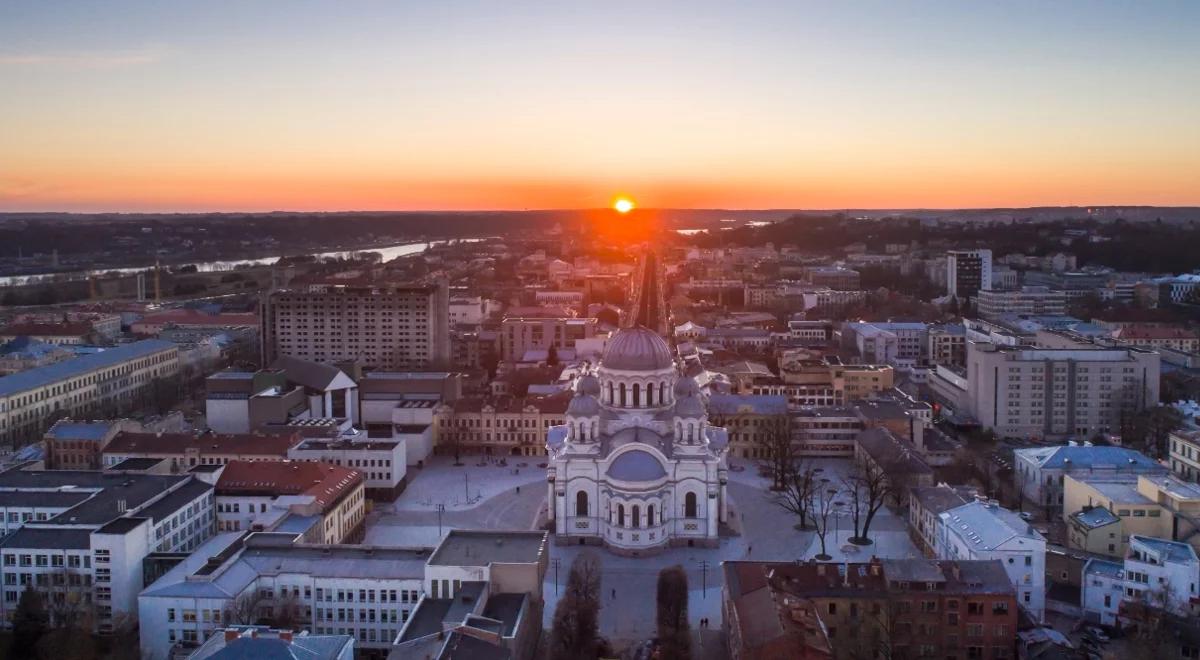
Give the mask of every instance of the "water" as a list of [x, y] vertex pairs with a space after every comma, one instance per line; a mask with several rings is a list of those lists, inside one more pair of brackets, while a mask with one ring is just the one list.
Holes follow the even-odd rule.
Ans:
[[[114, 274], [127, 275], [153, 270], [153, 267], [118, 268], [9, 276], [0, 277], [0, 287], [11, 286], [41, 282], [52, 282], [82, 280], [94, 275]], [[429, 242], [407, 243], [382, 247], [324, 252], [313, 255], [319, 259], [342, 257], [364, 252], [380, 253], [384, 262], [400, 257], [420, 253], [432, 246], [445, 241]], [[184, 265], [195, 265], [199, 272], [214, 272], [234, 270], [238, 267], [268, 265], [276, 263], [283, 257], [273, 256], [261, 258], [184, 263], [173, 266], [174, 269]], [[480, 238], [456, 239], [462, 242], [476, 242], [486, 239]]]
[[[679, 229], [675, 230], [676, 233], [687, 236], [694, 235], [711, 229], [726, 230], [733, 229], [736, 227], [719, 227], [717, 228], [693, 228]], [[773, 221], [750, 221], [745, 223], [745, 226], [755, 227], [759, 227], [773, 224]], [[737, 222], [733, 220], [721, 220], [721, 222]]]

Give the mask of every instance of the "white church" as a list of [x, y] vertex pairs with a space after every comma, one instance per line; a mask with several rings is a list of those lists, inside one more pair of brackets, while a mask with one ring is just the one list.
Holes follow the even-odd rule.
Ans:
[[[648, 554], [669, 546], [716, 546], [720, 525], [727, 520], [727, 430], [708, 425], [704, 400], [695, 380], [681, 375], [669, 345], [658, 333], [640, 324], [619, 330], [609, 341], [596, 370], [578, 378], [574, 396], [566, 412], [566, 424], [548, 430], [548, 491], [549, 513], [559, 543], [599, 544], [624, 555]], [[643, 299], [657, 294], [653, 272], [644, 276]], [[647, 319], [644, 302], [637, 320]]]

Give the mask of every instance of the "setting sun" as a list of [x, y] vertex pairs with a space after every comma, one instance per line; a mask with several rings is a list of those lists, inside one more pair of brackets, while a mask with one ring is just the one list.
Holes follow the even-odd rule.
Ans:
[[614, 202], [613, 207], [617, 212], [624, 214], [629, 212], [634, 209], [635, 205], [632, 200], [625, 198], [619, 198]]

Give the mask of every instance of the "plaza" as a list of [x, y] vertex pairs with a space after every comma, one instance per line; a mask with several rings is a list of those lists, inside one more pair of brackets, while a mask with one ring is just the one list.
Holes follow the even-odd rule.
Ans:
[[[735, 560], [786, 561], [808, 560], [820, 551], [818, 538], [813, 530], [795, 530], [796, 517], [772, 503], [768, 480], [758, 474], [757, 462], [735, 458], [731, 465], [729, 487], [732, 534], [722, 535], [716, 548], [670, 547], [653, 556], [625, 557], [596, 547], [553, 543], [544, 592], [546, 600], [544, 624], [548, 630], [572, 561], [582, 552], [594, 553], [600, 560], [602, 577], [601, 629], [618, 649], [654, 635], [656, 578], [661, 569], [678, 563], [687, 571], [690, 591], [689, 614], [694, 631], [702, 618], [710, 619], [710, 629], [721, 627], [721, 562]], [[408, 547], [433, 546], [439, 540], [439, 504], [445, 507], [440, 514], [442, 535], [452, 529], [531, 529], [545, 521], [545, 472], [534, 459], [510, 459], [507, 466], [481, 460], [469, 455], [456, 467], [450, 457], [436, 457], [423, 468], [409, 473], [413, 480], [394, 504], [377, 506], [369, 517], [365, 543]], [[909, 537], [906, 520], [884, 507], [871, 526], [872, 546], [852, 546], [845, 541], [852, 534], [849, 514], [845, 511], [827, 538], [827, 548], [834, 561], [866, 561], [871, 557], [904, 558], [921, 556]], [[822, 459], [815, 462], [833, 487], [852, 468], [848, 459]]]

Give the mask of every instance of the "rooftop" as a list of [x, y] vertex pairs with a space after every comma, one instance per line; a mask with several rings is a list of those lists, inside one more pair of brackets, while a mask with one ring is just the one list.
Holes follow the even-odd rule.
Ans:
[[363, 474], [354, 469], [317, 462], [303, 461], [232, 461], [227, 463], [216, 485], [217, 494], [228, 495], [232, 494], [280, 496], [289, 495], [310, 495], [323, 508], [337, 501], [344, 495], [363, 482]]
[[1162, 466], [1142, 453], [1126, 448], [1110, 446], [1062, 445], [1053, 447], [1040, 447], [1022, 448], [1014, 450], [1017, 457], [1029, 460], [1045, 469], [1065, 469], [1112, 468], [1142, 471], [1167, 470]]
[[0, 398], [22, 393], [86, 374], [166, 351], [177, 351], [176, 344], [158, 340], [144, 340], [103, 350], [63, 361], [55, 364], [39, 367], [0, 378]]
[[116, 435], [104, 450], [105, 454], [128, 454], [181, 455], [192, 450], [202, 455], [237, 455], [285, 457], [289, 449], [300, 442], [301, 436], [296, 433], [269, 434], [265, 433], [235, 434], [154, 433], [122, 432]]
[[429, 558], [429, 565], [458, 566], [486, 566], [493, 563], [532, 563], [540, 561], [547, 553], [547, 533], [538, 531], [495, 531], [454, 529], [450, 531]]
[[1045, 540], [1029, 523], [1020, 518], [1017, 513], [996, 505], [975, 501], [943, 512], [940, 516], [946, 529], [962, 539], [968, 547], [977, 550], [995, 550], [1015, 539], [1018, 543], [1027, 542], [1044, 544]]

